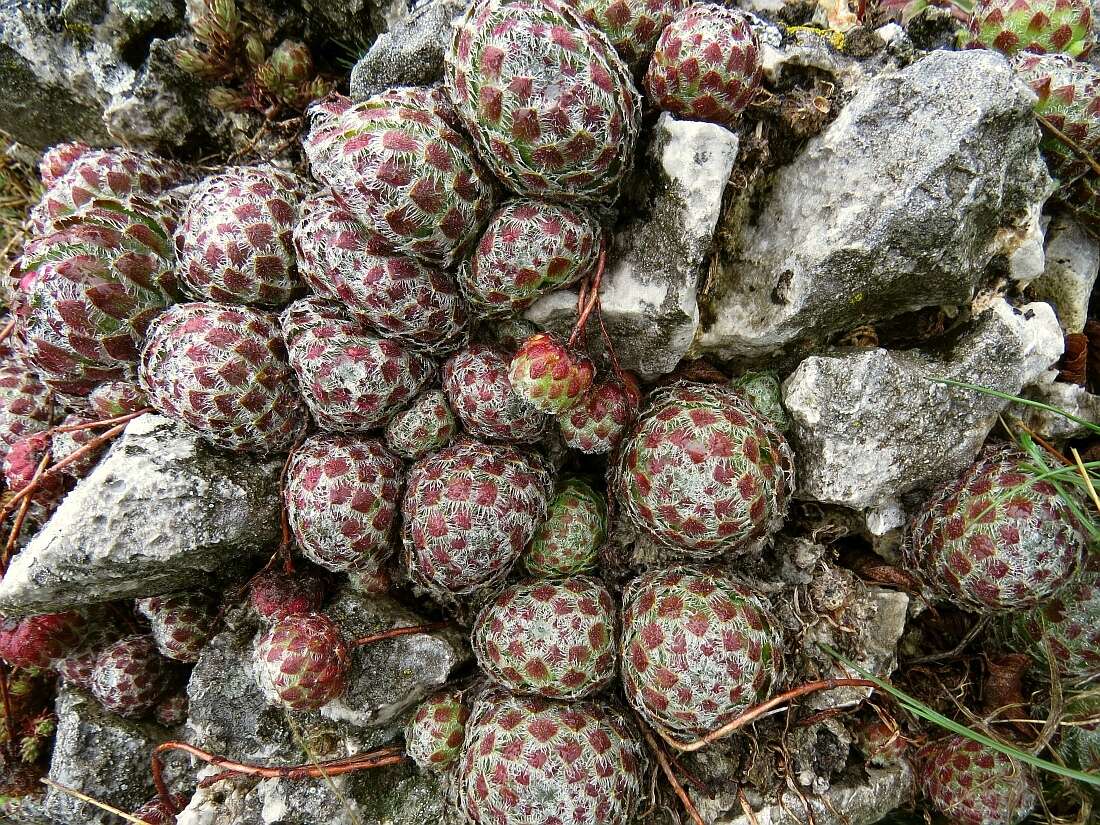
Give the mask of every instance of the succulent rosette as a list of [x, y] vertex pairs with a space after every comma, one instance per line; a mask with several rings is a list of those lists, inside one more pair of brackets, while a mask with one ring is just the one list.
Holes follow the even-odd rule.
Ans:
[[534, 443], [543, 437], [550, 422], [549, 416], [531, 407], [514, 393], [509, 377], [509, 364], [501, 350], [485, 344], [473, 344], [446, 360], [443, 369], [443, 387], [451, 407], [467, 432], [478, 437], [498, 441], [521, 443]]
[[269, 704], [281, 706], [291, 710], [316, 710], [342, 694], [346, 687], [350, 660], [348, 648], [337, 626], [322, 613], [294, 614], [277, 620], [256, 639], [254, 647], [255, 674], [257, 682]]
[[173, 660], [184, 662], [197, 662], [202, 649], [215, 632], [217, 612], [211, 598], [206, 593], [190, 592], [139, 599], [137, 603], [138, 610], [150, 623], [151, 634], [160, 653]]
[[406, 754], [422, 769], [440, 771], [448, 770], [459, 757], [464, 737], [466, 723], [469, 718], [469, 712], [459, 691], [448, 689], [433, 695], [419, 705], [404, 729]]
[[595, 369], [591, 360], [582, 353], [570, 349], [565, 342], [551, 334], [537, 333], [525, 341], [514, 355], [509, 365], [509, 381], [514, 393], [530, 406], [541, 412], [560, 415], [578, 404], [594, 381]]
[[1077, 58], [1085, 58], [1095, 45], [1095, 35], [1092, 28], [1092, 8], [1089, 0], [976, 0], [968, 24], [972, 46], [984, 46], [1010, 55], [1023, 51], [1040, 54], [1058, 53]]
[[1020, 825], [1038, 804], [1037, 784], [1029, 768], [1007, 755], [959, 735], [953, 735], [928, 744], [915, 754], [918, 784], [924, 796], [935, 809], [959, 825]]
[[451, 442], [458, 433], [458, 423], [447, 402], [445, 394], [439, 390], [434, 389], [424, 391], [405, 409], [393, 416], [387, 425], [384, 434], [387, 447], [396, 454], [407, 460], [415, 461], [442, 448]]
[[588, 24], [602, 31], [625, 62], [632, 69], [645, 65], [651, 56], [661, 33], [677, 14], [689, 5], [690, 0], [574, 0], [571, 4]]
[[1100, 571], [1095, 564], [1053, 595], [1030, 610], [1011, 617], [1017, 641], [1028, 651], [1034, 654], [1042, 667], [1047, 667], [1046, 645], [1051, 649], [1059, 674], [1069, 682], [1090, 682], [1100, 678]]
[[114, 642], [99, 653], [92, 673], [90, 689], [97, 700], [109, 711], [128, 718], [138, 718], [150, 712], [169, 684], [167, 661], [158, 651], [153, 637], [148, 635], [132, 635]]
[[594, 569], [598, 562], [598, 552], [605, 538], [607, 526], [607, 503], [603, 495], [594, 490], [584, 479], [575, 477], [564, 480], [550, 503], [546, 519], [539, 527], [524, 556], [524, 564], [529, 573], [537, 577], [554, 577], [578, 575]]
[[578, 403], [556, 418], [560, 431], [567, 446], [587, 454], [603, 454], [612, 451], [621, 441], [624, 433], [638, 415], [641, 401], [641, 394], [634, 376], [624, 372], [622, 379], [610, 378], [598, 381], [583, 396]]

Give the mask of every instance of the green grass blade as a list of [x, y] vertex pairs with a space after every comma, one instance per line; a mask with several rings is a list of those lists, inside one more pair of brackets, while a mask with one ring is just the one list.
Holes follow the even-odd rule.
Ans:
[[1085, 427], [1094, 433], [1100, 434], [1100, 425], [1088, 421], [1052, 405], [991, 389], [983, 386], [945, 378], [930, 378], [932, 382], [978, 392], [1005, 400], [1014, 402], [1051, 412]]
[[1003, 743], [954, 721], [946, 717], [885, 681], [854, 664], [833, 648], [820, 642], [818, 646], [860, 677], [873, 682], [883, 691], [898, 701], [901, 706], [915, 715], [940, 727], [986, 746], [1038, 769], [1091, 785], [1100, 787], [1100, 775], [1085, 772], [1062, 766]]

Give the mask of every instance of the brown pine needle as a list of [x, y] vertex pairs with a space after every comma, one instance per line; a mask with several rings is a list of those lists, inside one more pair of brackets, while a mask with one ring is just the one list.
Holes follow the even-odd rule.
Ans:
[[118, 809], [106, 803], [102, 802], [79, 791], [56, 782], [44, 776], [40, 781], [44, 784], [81, 801], [92, 805], [121, 818], [130, 823], [136, 823], [136, 825], [149, 825], [146, 821]]

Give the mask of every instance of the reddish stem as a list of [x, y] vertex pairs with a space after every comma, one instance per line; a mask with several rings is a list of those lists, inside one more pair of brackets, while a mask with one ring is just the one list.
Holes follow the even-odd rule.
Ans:
[[151, 759], [154, 784], [163, 803], [176, 815], [179, 811], [163, 778], [162, 754], [168, 751], [181, 751], [224, 770], [204, 781], [200, 788], [234, 775], [245, 775], [293, 780], [337, 775], [402, 763], [408, 758], [397, 749], [390, 747], [350, 757], [309, 764], [289, 766], [266, 766], [233, 761], [213, 754], [188, 744], [176, 741], [167, 741], [155, 748]]
[[860, 687], [877, 688], [876, 683], [866, 679], [848, 678], [833, 678], [808, 683], [780, 694], [747, 710], [735, 719], [701, 738], [685, 744], [677, 742], [663, 731], [657, 730], [671, 746], [682, 752], [694, 752], [719, 739], [723, 738], [758, 719], [777, 707], [790, 701], [815, 692], [843, 687]]
[[362, 637], [350, 643], [352, 647], [362, 646], [402, 636], [427, 633], [447, 627], [449, 622], [436, 622], [412, 626], [404, 626], [373, 634]]
[[11, 319], [0, 331], [0, 342], [4, 341], [11, 335], [15, 328], [16, 324], [15, 319]]
[[146, 407], [134, 412], [111, 418], [85, 422], [78, 424], [63, 425], [52, 428], [48, 431], [50, 434], [72, 432], [104, 426], [114, 425], [128, 422], [147, 413], [153, 412], [152, 408]]
[[15, 758], [15, 728], [14, 715], [9, 688], [9, 669], [5, 662], [0, 661], [0, 696], [2, 700], [5, 717], [5, 727], [7, 735], [7, 753], [14, 764]]
[[591, 313], [598, 303], [600, 287], [606, 263], [606, 244], [602, 241], [596, 270], [591, 279], [587, 299], [580, 313], [573, 331], [568, 341], [568, 346], [572, 348], [575, 344], [577, 339], [583, 334]]
[[661, 769], [695, 825], [706, 825], [684, 788], [674, 773], [668, 757], [650, 732], [648, 727], [638, 718], [637, 723], [650, 748], [656, 756]]
[[[3, 552], [3, 556], [0, 560], [0, 578], [6, 573], [9, 564], [31, 504], [31, 499], [28, 495], [21, 501], [20, 506], [7, 540]], [[43, 475], [51, 456], [48, 451], [42, 458], [27, 486], [36, 484]]]

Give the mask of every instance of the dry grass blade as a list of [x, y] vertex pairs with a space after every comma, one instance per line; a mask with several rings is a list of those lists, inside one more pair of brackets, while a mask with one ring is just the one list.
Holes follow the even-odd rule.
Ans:
[[79, 791], [56, 782], [44, 776], [40, 781], [44, 784], [81, 801], [94, 806], [117, 816], [128, 822], [138, 825], [149, 825], [146, 821], [98, 800]]
[[1078, 470], [1081, 475], [1087, 490], [1098, 512], [1100, 512], [1100, 500], [1094, 487], [1091, 477], [1087, 471], [1078, 450], [1074, 447], [1071, 451]]

